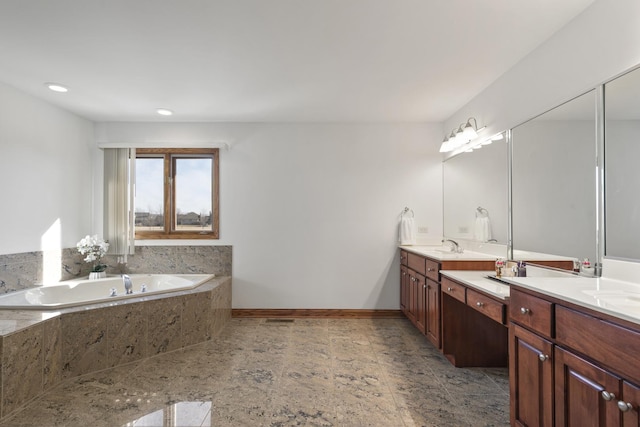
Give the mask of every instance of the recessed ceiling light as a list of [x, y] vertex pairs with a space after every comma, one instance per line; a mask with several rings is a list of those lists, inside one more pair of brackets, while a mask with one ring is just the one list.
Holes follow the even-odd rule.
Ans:
[[163, 108], [159, 108], [155, 111], [159, 114], [165, 116], [169, 116], [173, 115], [173, 111], [168, 109]]
[[48, 82], [49, 83], [45, 83], [45, 86], [51, 90], [57, 92], [63, 93], [68, 92], [68, 88], [60, 84], [56, 83]]

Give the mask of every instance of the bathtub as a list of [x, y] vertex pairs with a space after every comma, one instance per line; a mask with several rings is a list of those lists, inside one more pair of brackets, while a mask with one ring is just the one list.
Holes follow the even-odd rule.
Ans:
[[[79, 279], [60, 282], [54, 285], [28, 289], [7, 294], [0, 296], [0, 309], [42, 310], [57, 309], [112, 301], [149, 295], [192, 289], [211, 279], [215, 275], [207, 274], [182, 274], [178, 275], [160, 274], [130, 274], [133, 286], [133, 294], [126, 295], [122, 276], [110, 276], [106, 278], [90, 280], [86, 279]], [[111, 295], [115, 289], [115, 297]], [[147, 289], [142, 292], [143, 286]]]

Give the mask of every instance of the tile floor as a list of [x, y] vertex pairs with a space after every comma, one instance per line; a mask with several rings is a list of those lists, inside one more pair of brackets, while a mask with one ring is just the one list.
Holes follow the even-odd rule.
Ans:
[[31, 403], [0, 426], [109, 426], [356, 426], [484, 426], [509, 425], [508, 373], [506, 369], [462, 369], [451, 366], [406, 319], [329, 319], [296, 319], [292, 322], [262, 319], [234, 319], [219, 335], [210, 341], [144, 361], [86, 376], [62, 384]]

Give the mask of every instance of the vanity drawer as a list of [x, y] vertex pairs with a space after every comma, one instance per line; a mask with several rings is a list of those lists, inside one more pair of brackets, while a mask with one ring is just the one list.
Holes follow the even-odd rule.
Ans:
[[407, 253], [407, 264], [409, 268], [413, 270], [422, 275], [426, 275], [426, 260], [424, 257], [411, 253]]
[[439, 273], [440, 268], [440, 264], [437, 262], [430, 260], [431, 259], [426, 259], [426, 276], [431, 279], [437, 282], [441, 281], [440, 280]]
[[450, 280], [447, 278], [443, 278], [441, 286], [442, 293], [449, 295], [458, 300], [466, 304], [466, 287], [463, 286], [455, 282]]
[[467, 289], [467, 305], [471, 307], [499, 323], [504, 324], [505, 322], [505, 305], [478, 292], [471, 289]]
[[545, 300], [519, 291], [511, 287], [510, 291], [509, 314], [510, 319], [514, 322], [529, 328], [547, 337], [552, 337], [553, 333], [552, 328], [553, 306], [551, 302]]
[[407, 266], [408, 264], [407, 257], [408, 253], [406, 251], [402, 250], [400, 250], [400, 261], [401, 265]]
[[586, 355], [597, 362], [605, 365], [634, 382], [640, 382], [640, 372], [638, 368], [638, 356], [640, 352], [640, 332], [617, 325], [608, 321], [599, 319], [590, 315], [581, 313], [562, 306], [556, 305], [556, 339], [558, 344]]

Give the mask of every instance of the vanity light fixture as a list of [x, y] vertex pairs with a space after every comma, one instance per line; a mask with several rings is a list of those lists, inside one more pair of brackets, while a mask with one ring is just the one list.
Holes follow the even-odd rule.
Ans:
[[445, 136], [441, 145], [439, 152], [441, 153], [448, 152], [449, 150], [449, 145], [451, 145], [449, 142], [449, 137], [447, 136]]
[[461, 124], [457, 129], [453, 129], [450, 136], [445, 138], [440, 148], [440, 152], [444, 153], [454, 151], [478, 137], [478, 132], [485, 128], [483, 127], [478, 130], [477, 122], [474, 117], [470, 117], [466, 122]]
[[[464, 127], [463, 132], [463, 136], [469, 141], [474, 139], [478, 137], [477, 130], [477, 122], [475, 118], [471, 117], [472, 118], [469, 118]], [[473, 120], [474, 124], [474, 125], [471, 124], [471, 120]]]
[[499, 133], [481, 142], [481, 145], [488, 145], [495, 141], [498, 141], [504, 139], [504, 137], [503, 133]]
[[46, 85], [45, 86], [52, 91], [61, 93], [65, 93], [68, 92], [68, 88], [60, 84], [52, 82], [48, 82], [44, 84]]
[[454, 150], [454, 149], [460, 145], [457, 145], [455, 130], [453, 131], [452, 131], [450, 135], [445, 137], [442, 144], [440, 148], [440, 152], [443, 153], [449, 152]]
[[165, 108], [159, 108], [156, 110], [157, 114], [165, 116], [169, 116], [173, 115], [173, 111]]

